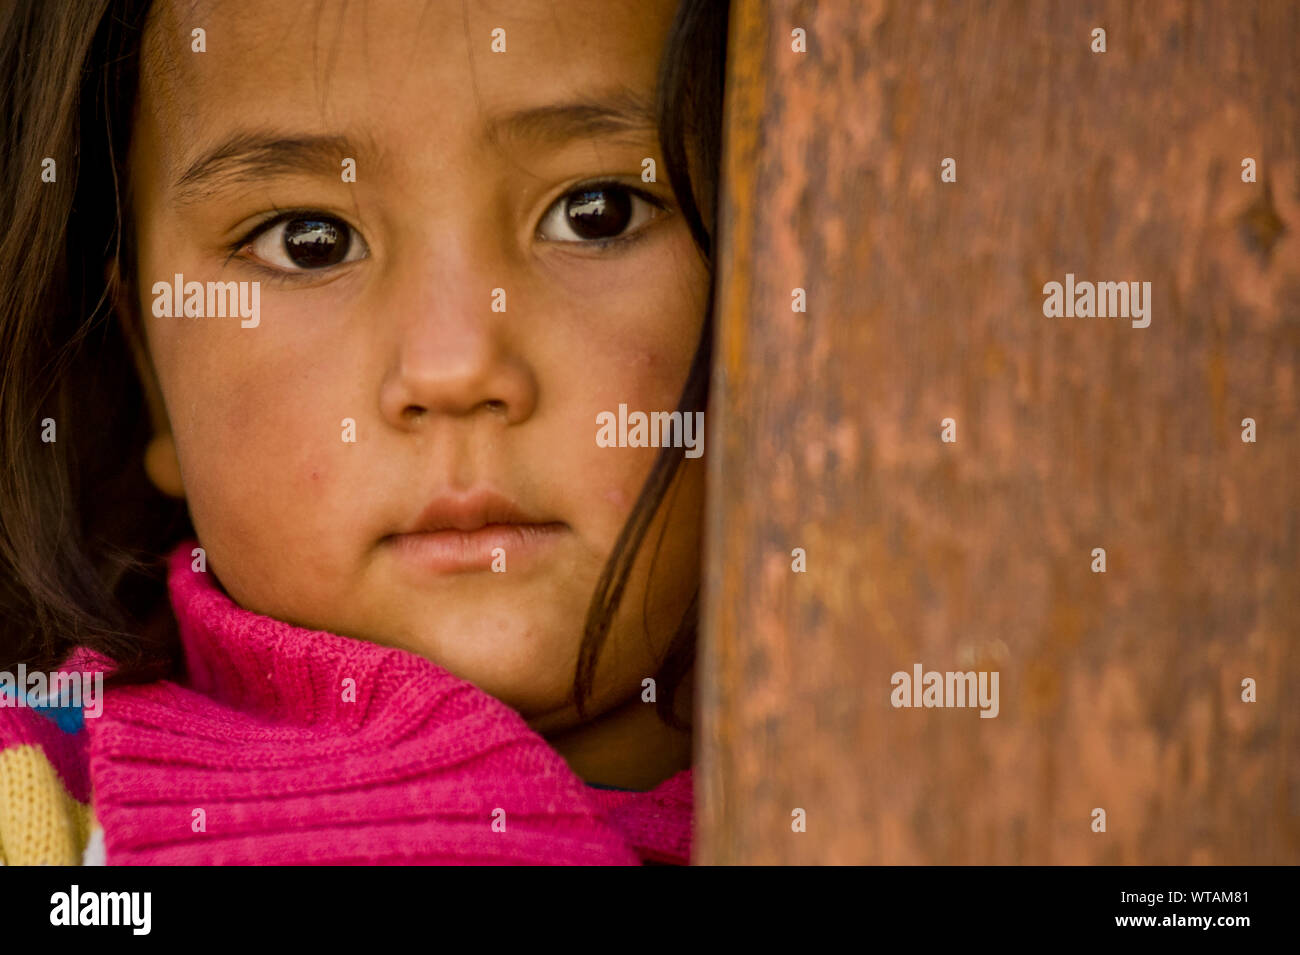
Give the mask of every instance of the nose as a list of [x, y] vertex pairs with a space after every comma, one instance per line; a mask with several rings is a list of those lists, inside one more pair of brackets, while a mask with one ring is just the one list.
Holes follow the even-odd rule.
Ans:
[[408, 429], [434, 417], [466, 418], [481, 414], [497, 415], [510, 425], [530, 418], [537, 404], [537, 381], [532, 367], [522, 352], [519, 322], [512, 325], [510, 311], [493, 311], [493, 304], [501, 302], [501, 289], [510, 305], [503, 268], [484, 268], [482, 256], [477, 266], [444, 235], [439, 250], [431, 251], [406, 285], [409, 291], [392, 300], [395, 336], [388, 369], [381, 387], [380, 410], [385, 420], [398, 429]]

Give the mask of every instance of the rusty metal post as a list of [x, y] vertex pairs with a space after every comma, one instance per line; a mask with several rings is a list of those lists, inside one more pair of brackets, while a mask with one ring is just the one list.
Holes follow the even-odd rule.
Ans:
[[[705, 863], [1300, 863], [1300, 425], [1300, 6], [1287, 0], [1123, 3], [734, 0], [730, 44], [715, 377], [710, 407], [710, 499], [701, 680], [698, 861]], [[999, 708], [895, 706], [893, 674], [932, 671], [999, 673]], [[1147, 324], [1109, 288], [1113, 317], [1052, 316], [1050, 283], [1149, 282]]]

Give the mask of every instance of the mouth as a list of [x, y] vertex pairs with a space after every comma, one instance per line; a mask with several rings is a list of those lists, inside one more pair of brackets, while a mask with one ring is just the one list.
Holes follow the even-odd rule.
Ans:
[[463, 496], [443, 495], [431, 502], [404, 531], [385, 536], [381, 543], [389, 548], [397, 558], [417, 572], [438, 574], [483, 571], [507, 573], [534, 565], [569, 529], [567, 524], [530, 514], [504, 496], [489, 490], [480, 490]]

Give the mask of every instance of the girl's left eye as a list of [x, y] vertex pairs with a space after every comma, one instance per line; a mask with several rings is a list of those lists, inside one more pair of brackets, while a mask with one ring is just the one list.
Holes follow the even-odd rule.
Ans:
[[666, 207], [655, 197], [616, 182], [600, 182], [581, 186], [568, 193], [549, 208], [538, 228], [538, 237], [548, 241], [603, 246], [632, 237], [628, 232], [636, 232]]
[[301, 272], [326, 269], [344, 263], [364, 258], [368, 252], [365, 243], [351, 226], [339, 219], [313, 214], [293, 214], [273, 221], [243, 243], [259, 260], [277, 269], [288, 272]]

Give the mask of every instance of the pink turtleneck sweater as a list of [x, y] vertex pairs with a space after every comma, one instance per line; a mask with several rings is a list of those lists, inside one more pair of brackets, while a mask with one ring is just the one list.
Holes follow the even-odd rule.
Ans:
[[33, 708], [0, 709], [0, 749], [26, 742], [40, 744], [72, 798], [90, 805], [104, 835], [107, 864], [637, 864], [645, 861], [687, 865], [691, 847], [692, 777], [687, 769], [645, 793], [597, 789], [586, 785], [516, 711], [434, 663], [409, 652], [294, 626], [238, 608], [205, 573], [191, 571], [189, 542], [172, 553], [168, 583], [184, 649], [187, 679], [106, 690], [101, 717], [84, 719], [84, 729], [69, 734]]

